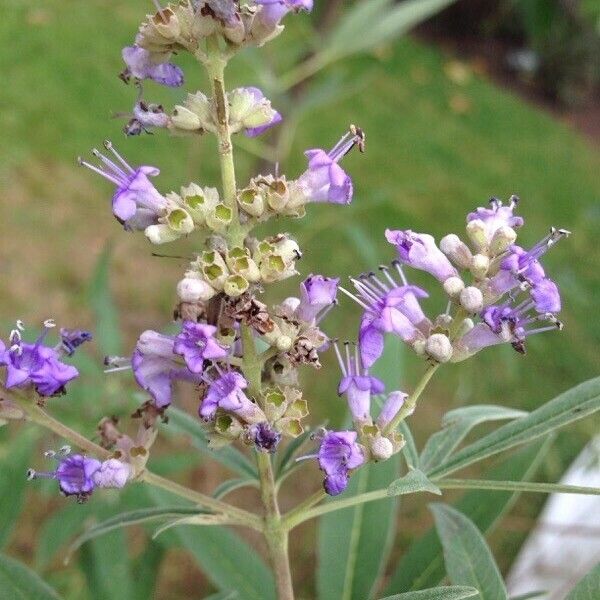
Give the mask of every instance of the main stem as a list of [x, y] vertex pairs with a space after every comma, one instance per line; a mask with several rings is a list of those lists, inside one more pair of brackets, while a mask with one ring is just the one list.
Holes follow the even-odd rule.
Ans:
[[278, 596], [278, 600], [294, 600], [294, 595], [289, 561], [288, 544], [288, 532], [282, 525], [282, 521], [278, 503], [270, 456], [264, 452], [257, 452], [257, 460], [261, 486], [261, 495], [265, 510], [264, 534], [267, 544], [271, 563], [275, 578]]

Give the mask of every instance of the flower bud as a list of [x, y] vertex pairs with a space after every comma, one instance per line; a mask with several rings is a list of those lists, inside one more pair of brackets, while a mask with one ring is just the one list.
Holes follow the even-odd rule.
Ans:
[[440, 240], [440, 248], [444, 254], [449, 257], [452, 262], [460, 268], [467, 269], [471, 266], [472, 254], [468, 246], [455, 234], [448, 234]]
[[488, 243], [486, 225], [481, 219], [474, 219], [467, 224], [466, 229], [469, 238], [477, 250], [481, 250], [486, 248]]
[[426, 342], [425, 351], [430, 357], [438, 362], [443, 363], [449, 361], [452, 356], [452, 345], [448, 337], [443, 334], [437, 333], [431, 335]]
[[223, 290], [228, 296], [233, 297], [237, 297], [247, 291], [249, 287], [248, 281], [242, 276], [238, 274], [230, 275], [224, 282]]
[[475, 278], [480, 279], [484, 278], [488, 271], [490, 265], [490, 261], [488, 257], [482, 254], [475, 254], [473, 258], [471, 266], [471, 272]]
[[175, 231], [167, 224], [163, 223], [148, 226], [144, 231], [144, 232], [150, 242], [157, 245], [174, 241], [181, 237], [181, 234]]
[[452, 276], [445, 280], [443, 284], [444, 291], [452, 298], [458, 296], [463, 290], [465, 286], [461, 278], [456, 276]]
[[177, 283], [177, 294], [181, 301], [190, 303], [201, 302], [205, 302], [215, 295], [216, 291], [205, 281], [197, 276], [190, 276], [187, 275]]
[[199, 91], [194, 94], [188, 94], [185, 104], [185, 108], [196, 115], [202, 128], [210, 131], [214, 129], [215, 127], [212, 117], [211, 102], [202, 92]]
[[516, 241], [517, 235], [515, 231], [510, 226], [503, 225], [496, 230], [490, 243], [490, 252], [492, 256], [496, 256], [504, 252]]
[[477, 287], [471, 286], [467, 286], [460, 294], [460, 303], [462, 307], [470, 313], [476, 313], [482, 310], [483, 306], [483, 294]]
[[270, 101], [256, 88], [237, 88], [228, 93], [230, 127], [232, 132], [237, 132], [243, 129], [249, 129], [260, 128], [268, 125], [273, 122], [277, 114], [275, 110], [271, 107]]
[[390, 458], [394, 453], [394, 448], [392, 442], [386, 437], [380, 436], [376, 436], [370, 443], [370, 449], [372, 457], [376, 460], [386, 460]]
[[176, 105], [173, 110], [171, 117], [171, 123], [177, 128], [186, 131], [197, 131], [202, 129], [202, 123], [198, 115], [182, 105]]
[[216, 205], [214, 209], [207, 214], [206, 219], [206, 224], [215, 231], [222, 232], [226, 230], [232, 220], [232, 209], [221, 203]]

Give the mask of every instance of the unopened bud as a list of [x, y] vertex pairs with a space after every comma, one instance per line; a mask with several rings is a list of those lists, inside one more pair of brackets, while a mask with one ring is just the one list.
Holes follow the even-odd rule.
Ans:
[[486, 248], [488, 243], [486, 226], [485, 226], [484, 222], [479, 219], [476, 219], [471, 221], [467, 224], [466, 229], [469, 238], [478, 251]]
[[208, 301], [217, 292], [205, 281], [197, 277], [185, 277], [177, 283], [177, 294], [181, 301], [191, 303]]
[[211, 104], [208, 98], [201, 92], [198, 92], [194, 94], [188, 94], [185, 104], [186, 108], [197, 116], [201, 127], [205, 129], [213, 129], [214, 125], [212, 118]]
[[462, 307], [470, 313], [478, 313], [483, 307], [483, 294], [477, 287], [471, 286], [467, 286], [460, 294], [460, 303]]
[[178, 239], [182, 234], [174, 230], [168, 225], [164, 223], [153, 225], [151, 225], [146, 228], [144, 232], [150, 242], [157, 245], [174, 241]]
[[490, 251], [491, 255], [496, 256], [504, 252], [516, 241], [517, 235], [515, 231], [509, 226], [504, 225], [499, 227], [494, 234], [490, 243]]
[[452, 276], [445, 280], [443, 284], [444, 291], [452, 298], [457, 297], [462, 291], [465, 287], [464, 283], [461, 278], [456, 276]]
[[394, 448], [392, 443], [387, 437], [379, 436], [374, 438], [370, 445], [371, 454], [375, 460], [387, 460], [392, 456], [394, 452]]
[[457, 266], [464, 269], [468, 269], [470, 266], [472, 258], [472, 254], [468, 246], [455, 234], [448, 234], [440, 240], [440, 248], [445, 255]]
[[171, 121], [176, 128], [187, 131], [196, 131], [202, 129], [202, 124], [198, 115], [182, 105], [176, 105], [173, 110], [171, 118]]
[[429, 356], [438, 362], [443, 363], [449, 361], [452, 356], [452, 345], [448, 337], [443, 334], [436, 333], [431, 335], [426, 342], [425, 351]]
[[471, 272], [475, 278], [480, 279], [484, 278], [488, 271], [490, 265], [490, 261], [488, 257], [482, 254], [475, 254], [473, 258], [471, 266]]

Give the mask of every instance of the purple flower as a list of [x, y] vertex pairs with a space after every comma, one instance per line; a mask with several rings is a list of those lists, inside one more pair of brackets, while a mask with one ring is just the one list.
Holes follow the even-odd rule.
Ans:
[[182, 326], [182, 330], [175, 338], [174, 348], [174, 353], [183, 356], [188, 369], [193, 373], [198, 374], [204, 372], [204, 361], [217, 359], [227, 357], [227, 350], [216, 340], [214, 336], [217, 330], [216, 326], [185, 321]]
[[199, 409], [199, 416], [206, 421], [213, 420], [218, 409], [235, 414], [235, 415], [248, 422], [254, 422], [264, 420], [264, 413], [260, 419], [262, 412], [247, 396], [244, 391], [247, 388], [248, 384], [244, 377], [239, 373], [235, 371], [230, 371], [222, 374], [211, 383]]
[[96, 486], [102, 488], [123, 488], [131, 474], [131, 469], [130, 465], [113, 458], [103, 462], [98, 470], [94, 472], [93, 479]]
[[508, 205], [504, 206], [501, 200], [494, 198], [490, 199], [490, 208], [480, 207], [473, 212], [468, 214], [467, 219], [467, 223], [477, 219], [484, 224], [486, 238], [489, 245], [496, 231], [502, 227], [509, 227], [513, 229], [519, 228], [523, 225], [524, 221], [522, 217], [513, 215], [513, 212], [518, 202], [517, 196], [512, 196], [509, 201]]
[[371, 394], [379, 394], [383, 392], [385, 388], [384, 382], [375, 377], [369, 376], [367, 370], [362, 366], [358, 352], [355, 348], [354, 358], [350, 356], [349, 344], [345, 343], [346, 359], [344, 362], [336, 342], [334, 347], [343, 376], [340, 381], [338, 388], [338, 395], [346, 394], [347, 400], [354, 422], [364, 422], [369, 421], [370, 417]]
[[320, 275], [310, 275], [300, 286], [300, 303], [296, 309], [296, 314], [300, 320], [311, 323], [320, 320], [323, 312], [336, 303], [337, 290], [339, 282], [339, 278], [331, 278]]
[[161, 334], [151, 330], [147, 330], [140, 336], [131, 360], [134, 376], [138, 384], [150, 394], [157, 408], [164, 408], [170, 405], [172, 394], [172, 384], [174, 380], [185, 380], [198, 383], [202, 380], [200, 376], [192, 373], [177, 360], [178, 356], [174, 353], [175, 337]]
[[117, 162], [106, 157], [96, 150], [93, 150], [93, 154], [102, 161], [105, 167], [93, 165], [79, 158], [79, 163], [97, 173], [117, 186], [113, 196], [112, 205], [114, 217], [128, 230], [143, 230], [157, 222], [159, 216], [163, 214], [168, 204], [167, 200], [158, 192], [147, 177], [159, 175], [159, 169], [151, 166], [142, 166], [134, 169], [119, 155], [110, 142], [106, 140], [105, 147], [113, 153]]
[[428, 272], [441, 282], [443, 282], [450, 277], [457, 276], [457, 272], [448, 259], [437, 246], [433, 237], [428, 234], [421, 234], [415, 233], [409, 230], [393, 230], [387, 229], [385, 233], [387, 241], [396, 246], [399, 256], [401, 262], [414, 268]]
[[273, 28], [278, 26], [282, 18], [291, 11], [298, 12], [302, 10], [310, 12], [313, 8], [313, 0], [255, 0], [257, 5], [263, 6], [257, 17], [266, 27]]
[[419, 287], [408, 284], [399, 264], [394, 263], [400, 277], [401, 284], [394, 279], [387, 268], [381, 267], [384, 278], [379, 278], [373, 273], [362, 275], [357, 279], [352, 279], [356, 292], [355, 296], [342, 288], [340, 289], [366, 310], [362, 318], [359, 333], [359, 342], [362, 364], [369, 369], [381, 355], [384, 347], [384, 333], [393, 333], [409, 344], [425, 337], [431, 328], [431, 323], [420, 308], [419, 299], [428, 297], [427, 293]]
[[257, 450], [272, 453], [276, 450], [281, 438], [281, 433], [274, 430], [268, 422], [260, 422], [260, 423], [253, 425], [249, 428], [249, 437], [253, 440]]
[[173, 87], [178, 87], [182, 85], [184, 81], [183, 73], [181, 69], [173, 63], [161, 62], [155, 62], [151, 53], [147, 50], [138, 46], [129, 46], [122, 49], [122, 56], [126, 66], [125, 70], [121, 73], [121, 77], [126, 83], [132, 77], [138, 80], [150, 79], [162, 85]]
[[377, 419], [377, 424], [383, 431], [387, 426], [402, 407], [408, 395], [401, 391], [394, 391], [389, 394], [381, 409]]
[[149, 130], [153, 128], [164, 128], [168, 126], [170, 120], [169, 116], [165, 113], [163, 106], [159, 104], [149, 104], [142, 100], [140, 100], [134, 104], [133, 115], [122, 115], [132, 117], [123, 128], [124, 133], [128, 136], [133, 136], [140, 135], [142, 132], [151, 133]]
[[305, 154], [309, 160], [308, 169], [296, 180], [295, 184], [303, 198], [303, 203], [314, 202], [320, 203], [325, 202], [337, 204], [348, 204], [352, 201], [353, 185], [350, 176], [337, 164], [356, 144], [362, 148], [365, 139], [361, 132], [350, 131], [328, 152], [320, 149], [307, 150]]
[[[272, 127], [278, 124], [283, 120], [282, 116], [279, 112], [274, 110], [271, 120], [266, 124], [255, 127], [249, 127], [245, 129], [245, 135], [250, 138], [257, 137]], [[250, 86], [243, 89], [251, 94], [256, 105], [258, 105], [266, 99], [262, 91], [258, 88]]]
[[357, 441], [357, 433], [353, 431], [327, 431], [323, 437], [318, 453], [318, 460], [320, 468], [325, 473], [324, 488], [329, 495], [335, 496], [344, 491], [348, 483], [349, 470], [359, 467], [364, 461], [363, 451]]
[[76, 367], [60, 362], [62, 347], [51, 348], [42, 344], [51, 326], [46, 326], [43, 332], [33, 344], [23, 342], [19, 330], [12, 330], [9, 340], [10, 345], [8, 349], [0, 339], [0, 365], [6, 366], [6, 374], [5, 385], [7, 389], [32, 385], [40, 396], [52, 396], [60, 393], [64, 393], [66, 384], [80, 375]]
[[88, 331], [82, 330], [61, 328], [59, 332], [62, 342], [62, 349], [68, 356], [72, 356], [77, 348], [84, 343], [92, 340], [93, 338], [92, 334]]

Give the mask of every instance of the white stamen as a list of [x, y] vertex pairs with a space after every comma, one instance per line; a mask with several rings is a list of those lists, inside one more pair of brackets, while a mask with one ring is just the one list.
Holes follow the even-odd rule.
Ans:
[[108, 158], [102, 154], [95, 148], [92, 150], [92, 154], [103, 162], [107, 166], [115, 172], [119, 176], [125, 178], [127, 177], [126, 173], [115, 163]]
[[26, 474], [27, 480], [27, 481], [31, 481], [35, 479], [37, 474], [35, 470], [30, 468], [31, 469], [28, 469]]
[[108, 368], [103, 370], [104, 373], [111, 373], [123, 371], [128, 370], [129, 370], [133, 367], [130, 365], [126, 365], [124, 366], [114, 367]]
[[79, 157], [78, 160], [78, 164], [87, 168], [95, 172], [116, 185], [119, 186], [121, 185], [121, 182], [115, 177], [109, 174], [98, 167], [95, 166]]
[[22, 338], [19, 330], [16, 329], [12, 329], [9, 336], [9, 341], [11, 344], [15, 344], [15, 345], [22, 341]]
[[105, 140], [104, 145], [107, 150], [111, 151], [123, 166], [131, 173], [136, 172], [132, 168], [121, 156], [115, 149], [112, 144], [109, 140]]
[[72, 450], [70, 446], [68, 445], [63, 445], [59, 450], [59, 454], [63, 455], [61, 456], [66, 456], [70, 454]]
[[23, 347], [19, 344], [14, 344], [9, 348], [9, 352], [16, 354], [17, 356], [21, 356], [23, 352]]
[[400, 276], [403, 283], [403, 285], [408, 285], [408, 283], [400, 263], [398, 261], [394, 261], [393, 263], [397, 270]]
[[373, 305], [380, 301], [380, 297], [375, 294], [371, 289], [362, 282], [355, 279], [351, 278], [351, 280], [357, 290], [365, 299], [365, 300], [370, 301]]
[[380, 269], [384, 275], [392, 285], [394, 288], [397, 287], [397, 283], [391, 276], [387, 267], [380, 267]]
[[355, 371], [356, 375], [360, 375], [361, 370], [360, 372], [359, 357], [358, 349], [355, 345], [354, 357], [355, 363]]
[[53, 450], [48, 450], [44, 452], [43, 455], [46, 458], [53, 458], [56, 456], [56, 452]]
[[349, 348], [349, 342], [344, 342], [346, 358], [347, 369], [349, 375], [354, 375], [352, 365]]
[[56, 326], [55, 320], [50, 318], [43, 321], [43, 324], [45, 328], [55, 328]]
[[24, 331], [25, 329], [24, 322], [21, 320], [17, 320], [16, 323], [16, 328], [20, 331]]
[[344, 377], [346, 377], [348, 374], [345, 366], [339, 349], [337, 340], [336, 340], [332, 342], [338, 361], [341, 370]]
[[364, 309], [370, 312], [372, 311], [372, 307], [368, 306], [362, 301], [353, 294], [344, 288], [340, 286], [338, 289]]

